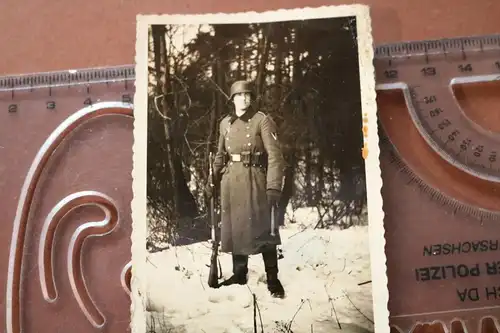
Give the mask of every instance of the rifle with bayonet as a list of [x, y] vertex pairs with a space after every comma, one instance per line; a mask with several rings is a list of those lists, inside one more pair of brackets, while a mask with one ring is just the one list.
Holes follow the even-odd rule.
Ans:
[[[214, 288], [219, 288], [219, 278], [222, 274], [220, 264], [218, 261], [218, 256], [219, 246], [217, 236], [217, 217], [215, 209], [216, 187], [215, 176], [213, 170], [213, 163], [212, 152], [210, 152], [209, 157], [209, 181], [212, 188], [212, 194], [210, 200], [210, 214], [211, 228], [212, 248], [212, 252], [210, 262], [210, 267], [208, 279], [208, 283], [209, 287]], [[218, 274], [220, 271], [220, 275]]]

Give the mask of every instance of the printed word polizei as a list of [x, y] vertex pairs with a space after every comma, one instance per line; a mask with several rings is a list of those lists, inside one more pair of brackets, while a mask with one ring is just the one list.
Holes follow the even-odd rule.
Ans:
[[415, 277], [417, 281], [421, 281], [444, 280], [449, 279], [464, 278], [472, 276], [476, 277], [481, 275], [480, 264], [467, 265], [463, 264], [456, 264], [458, 265], [453, 265], [433, 266], [418, 268], [415, 269]]
[[480, 264], [478, 263], [469, 265], [463, 264], [456, 264], [436, 266], [432, 266], [417, 268], [415, 270], [415, 274], [416, 280], [424, 282], [427, 281], [463, 278], [470, 277], [478, 277], [482, 275], [490, 276], [493, 275], [500, 275], [500, 261], [492, 261]]
[[500, 275], [500, 261], [490, 261], [492, 262], [479, 263], [467, 265], [465, 264], [460, 264], [440, 265], [417, 268], [415, 268], [415, 276], [417, 281], [426, 282], [424, 281], [440, 280], [453, 279], [471, 277], [478, 277], [482, 275], [490, 276], [493, 275]]

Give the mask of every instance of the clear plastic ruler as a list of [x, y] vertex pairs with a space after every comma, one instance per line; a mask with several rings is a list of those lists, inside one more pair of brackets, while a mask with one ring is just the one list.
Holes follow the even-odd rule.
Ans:
[[[134, 77], [134, 67], [125, 66], [0, 77], [0, 187], [2, 191], [1, 210], [4, 216], [2, 237], [3, 253], [9, 253], [8, 262], [3, 263], [5, 329], [9, 333], [46, 331], [50, 332], [65, 331], [69, 328], [74, 332], [88, 332], [105, 326], [109, 332], [125, 332], [129, 329], [130, 256], [131, 222], [130, 218], [131, 178]], [[81, 206], [90, 206], [90, 209], [80, 210]]]
[[384, 181], [384, 204], [387, 245], [386, 249], [390, 292], [391, 325], [403, 333], [425, 325], [434, 324], [441, 325], [445, 331], [480, 332], [486, 328], [498, 327], [497, 319], [500, 314], [500, 262], [498, 258], [500, 226], [500, 115], [496, 98], [500, 90], [493, 82], [500, 78], [500, 36], [476, 36], [460, 38], [400, 43], [376, 47], [375, 60], [382, 148], [381, 164]]

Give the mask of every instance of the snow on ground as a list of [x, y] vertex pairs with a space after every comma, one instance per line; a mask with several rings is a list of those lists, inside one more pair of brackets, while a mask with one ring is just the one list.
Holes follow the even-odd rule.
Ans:
[[[299, 222], [281, 228], [283, 259], [279, 260], [279, 276], [287, 294], [285, 299], [273, 299], [267, 290], [262, 255], [251, 256], [249, 262], [249, 281], [247, 286], [236, 285], [212, 289], [207, 286], [208, 267], [211, 251], [209, 242], [177, 247], [149, 255], [147, 302], [150, 319], [151, 332], [226, 333], [254, 333], [253, 292], [256, 296], [260, 317], [257, 312], [257, 333], [322, 333], [340, 331], [338, 319], [342, 332], [373, 332], [373, 322], [371, 283], [357, 284], [371, 281], [368, 238], [368, 227], [354, 227], [344, 230], [315, 230], [303, 223], [310, 210], [302, 208], [293, 218]], [[232, 265], [230, 254], [221, 254], [220, 259], [224, 279], [232, 275]], [[265, 329], [261, 330], [261, 320]]]

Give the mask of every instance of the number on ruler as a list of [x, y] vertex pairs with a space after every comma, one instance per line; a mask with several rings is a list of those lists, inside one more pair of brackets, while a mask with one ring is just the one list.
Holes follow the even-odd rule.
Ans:
[[421, 71], [424, 76], [432, 76], [436, 75], [436, 68], [434, 67], [424, 67]]
[[8, 106], [8, 112], [10, 113], [14, 113], [18, 111], [18, 105], [16, 104], [12, 104]]
[[492, 163], [496, 162], [497, 158], [497, 154], [496, 151], [492, 151], [490, 154], [489, 159], [490, 162]]
[[483, 145], [479, 145], [475, 147], [473, 155], [474, 155], [474, 156], [479, 158], [484, 149], [484, 146]]
[[385, 72], [384, 70], [384, 74], [386, 78], [390, 79], [394, 79], [398, 77], [398, 71], [396, 70], [386, 70]]
[[432, 96], [424, 97], [424, 101], [426, 104], [430, 104], [436, 102], [437, 98], [433, 95]]
[[448, 140], [450, 141], [454, 141], [460, 134], [460, 131], [456, 130], [452, 131], [448, 136]]
[[471, 72], [473, 71], [472, 66], [471, 64], [467, 64], [463, 65], [462, 64], [458, 66], [459, 71], [462, 72]]
[[46, 106], [47, 108], [47, 109], [51, 110], [55, 109], [56, 105], [55, 101], [48, 101]]
[[441, 130], [442, 130], [449, 126], [450, 124], [451, 126], [451, 122], [447, 119], [444, 119], [443, 121], [438, 124], [438, 128]]
[[132, 98], [129, 94], [126, 94], [122, 95], [122, 102], [125, 103], [130, 103], [132, 102]]
[[441, 108], [436, 108], [434, 109], [429, 111], [430, 118], [431, 117], [435, 117], [440, 115], [443, 111]]
[[92, 105], [92, 101], [90, 97], [89, 97], [85, 99], [84, 104], [85, 105], [90, 106], [88, 105]]
[[463, 140], [460, 146], [460, 149], [463, 151], [467, 150], [471, 143], [471, 140], [468, 138], [467, 138]]

